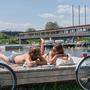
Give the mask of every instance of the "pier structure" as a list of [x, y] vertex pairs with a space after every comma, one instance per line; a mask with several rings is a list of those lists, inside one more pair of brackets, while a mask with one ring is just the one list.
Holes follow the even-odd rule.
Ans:
[[[77, 61], [81, 62], [80, 61], [83, 59], [81, 58], [73, 57], [73, 59], [75, 59], [74, 63], [68, 64], [63, 64], [59, 66], [53, 65], [43, 65], [35, 67], [31, 67], [31, 68], [24, 66], [17, 66], [13, 67], [15, 66], [10, 66], [14, 71], [16, 73], [17, 81], [17, 85], [26, 85], [24, 84], [30, 85], [28, 84], [43, 83], [54, 82], [69, 81], [76, 80], [76, 75], [75, 71], [77, 66]], [[2, 86], [7, 86], [12, 84], [10, 75], [9, 71], [8, 71], [5, 69], [0, 68], [0, 77], [4, 78], [0, 81], [0, 84], [4, 85]], [[84, 76], [85, 74], [85, 73], [83, 70], [81, 73], [82, 76], [82, 72]]]
[[[17, 77], [17, 85], [22, 85], [26, 84], [39, 83], [54, 82], [66, 81], [71, 80], [76, 80], [75, 73], [75, 69], [76, 65], [59, 66], [47, 66], [43, 65], [45, 66], [40, 66], [32, 68], [28, 68], [20, 66], [16, 67], [13, 68], [14, 67], [12, 67], [15, 72]], [[3, 78], [3, 80], [1, 80], [1, 82], [3, 86], [7, 86], [12, 84], [10, 76], [8, 71], [4, 70], [2, 70], [1, 69], [0, 74]]]

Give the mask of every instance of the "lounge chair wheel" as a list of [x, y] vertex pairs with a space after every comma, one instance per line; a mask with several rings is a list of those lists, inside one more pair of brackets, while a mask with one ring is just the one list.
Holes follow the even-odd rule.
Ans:
[[[3, 90], [3, 87], [5, 87], [5, 85], [9, 84], [10, 85], [10, 89], [9, 90], [16, 90], [16, 85], [17, 85], [17, 78], [15, 72], [12, 69], [11, 67], [9, 67], [9, 66], [3, 63], [0, 63], [0, 70], [1, 72], [0, 72], [0, 90]], [[6, 75], [7, 74], [7, 76], [6, 77], [4, 75]], [[3, 74], [2, 74], [3, 73]], [[5, 73], [5, 74], [4, 73]]]
[[90, 90], [90, 56], [85, 57], [81, 62], [80, 62], [76, 68], [76, 78], [77, 82], [81, 87], [83, 90]]

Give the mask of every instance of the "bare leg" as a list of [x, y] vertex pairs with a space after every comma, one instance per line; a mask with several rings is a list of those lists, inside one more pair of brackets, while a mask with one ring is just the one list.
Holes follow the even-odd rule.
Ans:
[[6, 63], [9, 63], [8, 57], [1, 53], [0, 54], [0, 59]]

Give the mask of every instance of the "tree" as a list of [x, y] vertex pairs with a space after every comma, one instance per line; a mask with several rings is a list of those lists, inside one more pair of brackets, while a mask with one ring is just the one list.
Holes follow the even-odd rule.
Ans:
[[6, 35], [5, 34], [0, 32], [0, 39], [5, 39], [6, 37]]
[[45, 26], [46, 31], [47, 30], [50, 29], [58, 29], [59, 27], [57, 23], [58, 22], [47, 22]]
[[9, 38], [9, 44], [18, 44], [19, 42], [18, 38], [16, 36], [12, 36], [10, 37]]
[[34, 44], [32, 43], [39, 44], [40, 43], [40, 39], [36, 39], [32, 38], [34, 39], [29, 39], [27, 40], [28, 44]]
[[34, 28], [29, 28], [25, 31], [27, 32], [36, 31]]

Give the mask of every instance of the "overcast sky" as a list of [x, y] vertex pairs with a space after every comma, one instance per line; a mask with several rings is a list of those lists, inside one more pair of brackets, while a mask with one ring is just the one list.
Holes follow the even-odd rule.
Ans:
[[84, 5], [88, 6], [87, 7], [87, 24], [89, 24], [90, 22], [90, 0], [0, 0], [0, 30], [6, 30], [4, 29], [15, 30], [25, 30], [30, 27], [30, 28], [34, 28], [39, 30], [40, 29], [44, 29], [46, 22], [51, 21], [55, 21], [61, 26], [68, 26], [72, 25], [72, 20], [71, 16], [72, 17], [71, 13], [72, 9], [72, 5], [74, 5], [75, 17], [75, 25], [78, 25], [78, 5], [80, 5], [81, 9], [81, 24], [84, 24]]

